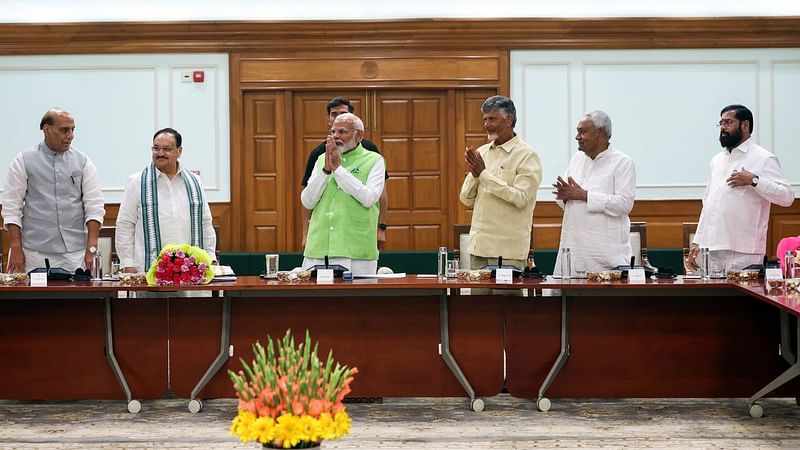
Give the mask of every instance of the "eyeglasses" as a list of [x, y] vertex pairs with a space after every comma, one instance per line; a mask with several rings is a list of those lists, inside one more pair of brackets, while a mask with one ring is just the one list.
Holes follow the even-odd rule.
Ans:
[[175, 149], [171, 147], [166, 147], [153, 146], [151, 149], [153, 153], [157, 153], [160, 151], [166, 153], [171, 153], [175, 151]]
[[732, 119], [723, 119], [719, 121], [717, 125], [718, 127], [727, 126], [725, 127], [730, 126], [738, 122], [738, 120]]

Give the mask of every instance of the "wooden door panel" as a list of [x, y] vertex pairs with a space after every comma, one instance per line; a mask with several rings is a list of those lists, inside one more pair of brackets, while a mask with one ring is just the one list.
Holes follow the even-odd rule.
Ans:
[[242, 221], [245, 226], [245, 251], [286, 251], [287, 225], [282, 213], [286, 210], [287, 186], [287, 176], [284, 169], [289, 163], [283, 143], [285, 138], [283, 130], [284, 117], [283, 110], [283, 96], [279, 93], [248, 92], [244, 94], [244, 159], [242, 163], [243, 206], [242, 213]]
[[389, 226], [386, 249], [431, 249], [447, 244], [446, 234], [440, 231], [446, 227], [449, 219], [447, 211], [449, 183], [445, 168], [447, 164], [447, 140], [446, 123], [449, 105], [447, 92], [439, 90], [416, 90], [412, 91], [378, 91], [374, 93], [374, 122], [376, 126], [373, 133], [385, 158], [390, 177], [387, 187], [389, 205], [386, 220]]

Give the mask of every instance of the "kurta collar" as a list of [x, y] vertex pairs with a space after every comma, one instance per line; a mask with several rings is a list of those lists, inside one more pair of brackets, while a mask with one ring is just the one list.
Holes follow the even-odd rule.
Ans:
[[490, 146], [490, 149], [503, 149], [506, 153], [510, 153], [513, 149], [516, 144], [519, 143], [520, 139], [518, 134], [515, 134], [513, 137], [504, 143], [496, 146], [493, 140]]

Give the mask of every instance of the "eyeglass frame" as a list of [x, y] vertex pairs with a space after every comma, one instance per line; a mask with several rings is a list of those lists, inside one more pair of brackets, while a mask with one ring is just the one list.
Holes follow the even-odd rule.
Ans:
[[725, 118], [727, 119], [722, 119], [715, 125], [718, 127], [723, 127], [723, 126], [727, 127], [732, 125], [738, 122], [742, 122], [738, 119], [733, 119]]
[[154, 153], [162, 152], [167, 153], [174, 153], [177, 149], [178, 148], [167, 147], [163, 147], [155, 146], [155, 145], [151, 147], [151, 151]]

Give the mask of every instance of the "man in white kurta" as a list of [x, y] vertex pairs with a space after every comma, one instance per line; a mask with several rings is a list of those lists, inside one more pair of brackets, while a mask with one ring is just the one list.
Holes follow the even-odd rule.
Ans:
[[[572, 277], [578, 272], [592, 272], [608, 270], [619, 265], [628, 264], [632, 253], [629, 239], [630, 229], [629, 214], [634, 204], [636, 179], [634, 162], [630, 156], [613, 148], [609, 143], [611, 136], [611, 122], [607, 114], [600, 110], [585, 115], [578, 124], [576, 138], [580, 151], [573, 155], [564, 178], [558, 177], [554, 185], [557, 202], [564, 210], [561, 234], [560, 248], [569, 248], [572, 255]], [[561, 255], [559, 251], [553, 275], [561, 276]]]
[[712, 272], [744, 269], [748, 265], [761, 263], [765, 252], [771, 202], [788, 208], [793, 203], [794, 193], [789, 183], [782, 173], [779, 162], [776, 156], [754, 142], [751, 136], [754, 122], [752, 112], [743, 105], [731, 105], [722, 109], [720, 122], [720, 143], [724, 149], [712, 158], [710, 165], [710, 177], [703, 198], [703, 206], [695, 236], [687, 261], [690, 267], [698, 269], [697, 256], [701, 247], [709, 248], [709, 268]]
[[[169, 244], [193, 244], [202, 243], [201, 247], [216, 261], [216, 236], [213, 228], [211, 212], [207, 202], [198, 176], [182, 168], [178, 160], [182, 152], [180, 133], [170, 128], [160, 130], [155, 134], [152, 149], [153, 163], [142, 172], [137, 172], [129, 177], [117, 217], [115, 239], [116, 249], [120, 259], [120, 264], [126, 272], [146, 272], [160, 251], [150, 251], [150, 256], [147, 260], [144, 214], [152, 210], [143, 199], [142, 190], [142, 178], [144, 173], [150, 171], [156, 185], [153, 193], [157, 199], [157, 212], [154, 216], [159, 233], [156, 237], [159, 247]], [[190, 197], [190, 182], [199, 187], [200, 195], [193, 201], [198, 204], [193, 207]], [[200, 217], [193, 232], [191, 217], [193, 208], [197, 209]]]

